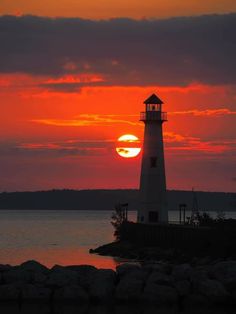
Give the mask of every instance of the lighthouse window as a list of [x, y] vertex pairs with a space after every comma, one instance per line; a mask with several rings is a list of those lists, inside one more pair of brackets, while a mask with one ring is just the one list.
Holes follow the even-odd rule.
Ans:
[[151, 157], [150, 160], [150, 167], [153, 168], [157, 167], [157, 157]]

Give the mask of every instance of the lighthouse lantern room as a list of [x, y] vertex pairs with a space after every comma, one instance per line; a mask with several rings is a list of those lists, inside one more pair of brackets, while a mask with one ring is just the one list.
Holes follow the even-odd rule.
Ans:
[[138, 213], [138, 222], [145, 223], [168, 223], [168, 216], [166, 196], [166, 186], [165, 167], [164, 158], [163, 135], [162, 126], [165, 121], [167, 121], [167, 113], [162, 111], [162, 107], [163, 103], [161, 99], [154, 94], [144, 101], [145, 107], [145, 112], [141, 112], [140, 119], [145, 125], [143, 146], [141, 171], [140, 182], [140, 192], [139, 190], [140, 203]]

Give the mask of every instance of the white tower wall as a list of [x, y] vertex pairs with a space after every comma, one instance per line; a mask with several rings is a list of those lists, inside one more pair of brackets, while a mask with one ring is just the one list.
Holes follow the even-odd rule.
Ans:
[[145, 118], [141, 119], [145, 124], [142, 161], [140, 183], [140, 191], [139, 195], [140, 199], [140, 207], [138, 211], [138, 222], [147, 223], [168, 223], [168, 215], [166, 195], [166, 179], [165, 174], [164, 153], [163, 142], [162, 125], [165, 120], [162, 118], [163, 114], [161, 111], [146, 111]]

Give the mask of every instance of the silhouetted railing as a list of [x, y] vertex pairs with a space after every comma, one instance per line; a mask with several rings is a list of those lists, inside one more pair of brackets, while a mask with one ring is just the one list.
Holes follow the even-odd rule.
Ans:
[[167, 112], [155, 111], [147, 111], [145, 112], [141, 112], [140, 115], [140, 121], [160, 121], [162, 122], [167, 121]]

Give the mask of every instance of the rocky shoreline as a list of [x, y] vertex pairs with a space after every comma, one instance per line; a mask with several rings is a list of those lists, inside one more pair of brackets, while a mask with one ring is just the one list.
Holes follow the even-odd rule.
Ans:
[[99, 254], [97, 255], [116, 257], [129, 260], [141, 262], [163, 261], [167, 262], [178, 263], [189, 263], [193, 264], [198, 263], [203, 264], [219, 259], [215, 257], [202, 255], [197, 257], [193, 255], [188, 252], [175, 248], [162, 248], [155, 246], [144, 246], [135, 244], [128, 241], [122, 241], [115, 241], [98, 247], [89, 251], [92, 254]]
[[229, 260], [225, 261], [212, 262], [204, 265], [191, 265], [187, 263], [175, 264], [168, 262], [145, 263], [142, 265], [128, 263], [117, 266], [116, 271], [109, 269], [98, 269], [92, 266], [86, 265], [60, 266], [56, 265], [50, 269], [35, 261], [28, 261], [18, 266], [0, 265], [0, 302], [8, 301], [23, 304], [29, 302], [44, 302], [52, 304], [69, 301], [81, 304], [138, 304], [187, 308], [193, 305], [198, 306], [230, 306], [236, 304], [236, 261]]

